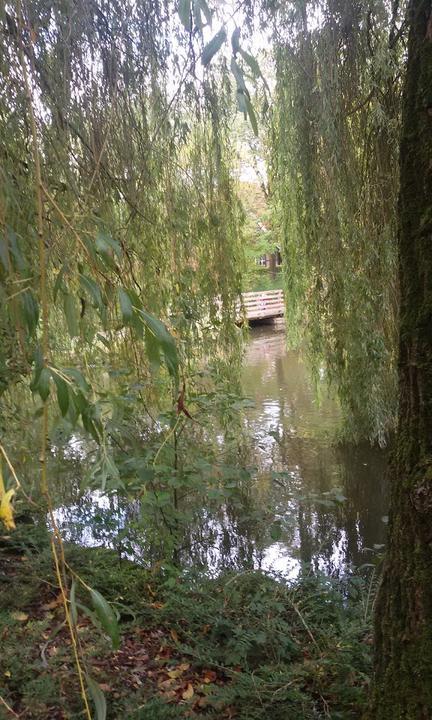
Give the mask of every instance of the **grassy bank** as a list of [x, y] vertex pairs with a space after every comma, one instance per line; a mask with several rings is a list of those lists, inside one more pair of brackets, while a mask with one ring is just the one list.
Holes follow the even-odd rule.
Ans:
[[[87, 584], [101, 592], [118, 615], [121, 633], [120, 648], [114, 652], [109, 639], [91, 621], [84, 594], [77, 596], [79, 649], [85, 669], [101, 689], [107, 702], [107, 719], [138, 720], [164, 720], [193, 717], [248, 720], [304, 720], [322, 718], [350, 720], [360, 717], [365, 701], [370, 670], [370, 597], [367, 583], [360, 577], [336, 582], [309, 575], [291, 585], [255, 571], [225, 575], [214, 580], [199, 574], [183, 575], [168, 567], [149, 572], [118, 558], [109, 551], [68, 546], [66, 559]], [[61, 601], [44, 532], [29, 539], [28, 531], [20, 530], [10, 538], [1, 540], [0, 565], [0, 616], [2, 699], [10, 706], [0, 705], [0, 718], [11, 718], [14, 712], [22, 720], [52, 720], [84, 718], [83, 708]], [[104, 716], [101, 705], [95, 718]]]

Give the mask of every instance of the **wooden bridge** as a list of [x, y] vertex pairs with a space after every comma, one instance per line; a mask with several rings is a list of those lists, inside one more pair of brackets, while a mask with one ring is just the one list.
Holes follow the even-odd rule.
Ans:
[[264, 322], [274, 318], [283, 317], [285, 311], [283, 290], [270, 290], [272, 291], [252, 292], [243, 293], [242, 299], [244, 308], [244, 315], [239, 308], [240, 319], [244, 319], [249, 322]]

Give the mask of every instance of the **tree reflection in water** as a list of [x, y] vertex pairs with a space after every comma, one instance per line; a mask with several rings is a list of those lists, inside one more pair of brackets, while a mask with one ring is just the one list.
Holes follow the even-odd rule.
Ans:
[[[252, 328], [244, 363], [243, 392], [255, 400], [255, 407], [246, 409], [244, 421], [250, 464], [256, 468], [251, 477], [240, 480], [233, 496], [220, 504], [192, 505], [187, 499], [183, 507], [188, 516], [174, 557], [184, 566], [203, 566], [216, 573], [224, 569], [239, 570], [261, 568], [294, 577], [303, 569], [318, 569], [336, 576], [349, 567], [363, 565], [370, 557], [370, 551], [385, 542], [386, 489], [384, 483], [386, 452], [365, 444], [356, 446], [335, 443], [342, 420], [338, 405], [329, 397], [323, 378], [315, 388], [306, 364], [299, 353], [286, 351], [284, 328]], [[160, 561], [164, 554], [163, 543], [140, 520], [139, 506], [95, 493], [87, 493], [75, 504], [58, 509], [58, 517], [70, 540], [87, 544], [101, 544], [116, 548], [119, 553], [148, 565]]]

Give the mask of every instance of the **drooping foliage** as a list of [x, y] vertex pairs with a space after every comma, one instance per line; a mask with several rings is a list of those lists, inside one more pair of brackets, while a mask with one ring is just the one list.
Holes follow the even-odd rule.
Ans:
[[[128, 512], [133, 498], [139, 498], [142, 515], [154, 520], [172, 540], [160, 553], [177, 560], [179, 497], [193, 495], [195, 475], [183, 466], [187, 451], [177, 441], [187, 418], [193, 421], [186, 407], [191, 377], [205, 357], [212, 359], [217, 383], [219, 368], [228, 361], [232, 381], [239, 356], [239, 332], [235, 324], [240, 287], [242, 211], [235, 195], [228, 130], [233, 109], [231, 80], [223, 57], [216, 75], [211, 64], [214, 43], [204, 43], [203, 30], [213, 19], [204, 0], [192, 4], [186, 3], [133, 0], [3, 2], [0, 15], [0, 385], [2, 404], [0, 454], [0, 518], [9, 530], [15, 529], [11, 501], [16, 489], [50, 525], [52, 553], [86, 718], [91, 718], [90, 696], [100, 717], [105, 701], [97, 684], [87, 676], [78, 646], [76, 588], [85, 589], [94, 617], [117, 648], [118, 635], [116, 615], [101, 594], [86, 585], [66, 564], [57, 508], [67, 495], [98, 489], [109, 503], [124, 503]], [[78, 466], [87, 470], [79, 492], [69, 476], [65, 493], [58, 475], [52, 472], [56, 457], [71, 456], [80, 447]]]
[[339, 393], [353, 436], [367, 435], [383, 444], [394, 426], [396, 403], [396, 361], [398, 292], [395, 218], [398, 186], [397, 166], [404, 40], [403, 3], [327, 2], [281, 5], [276, 12], [276, 83], [272, 135], [272, 182], [275, 210], [283, 241], [287, 295], [287, 326], [293, 343], [305, 340], [317, 370], [322, 362]]
[[85, 427], [99, 441], [104, 437], [102, 413], [88, 385], [100, 369], [123, 363], [134, 368], [131, 382], [139, 380], [151, 390], [152, 372], [162, 359], [175, 385], [194, 354], [235, 351], [238, 340], [234, 320], [240, 283], [241, 249], [239, 245], [241, 214], [234, 192], [227, 132], [230, 117], [231, 89], [224, 63], [217, 81], [210, 67], [200, 82], [191, 82], [203, 37], [189, 38], [171, 2], [40, 2], [4, 3], [1, 10], [0, 121], [0, 274], [1, 312], [0, 387], [2, 392], [32, 380], [32, 389], [44, 401], [56, 389], [59, 411], [74, 425], [80, 416]]

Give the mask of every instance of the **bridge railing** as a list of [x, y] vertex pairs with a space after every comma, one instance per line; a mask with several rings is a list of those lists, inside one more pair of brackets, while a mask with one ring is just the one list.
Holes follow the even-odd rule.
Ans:
[[246, 320], [258, 320], [268, 318], [283, 316], [285, 311], [283, 290], [270, 290], [272, 291], [252, 292], [243, 293], [244, 316]]

